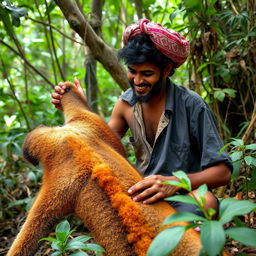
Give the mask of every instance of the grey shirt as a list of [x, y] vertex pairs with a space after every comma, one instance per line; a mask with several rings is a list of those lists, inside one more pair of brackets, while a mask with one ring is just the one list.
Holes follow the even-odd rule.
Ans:
[[173, 171], [182, 170], [187, 173], [197, 172], [222, 162], [226, 163], [232, 171], [233, 168], [231, 159], [224, 150], [220, 155], [219, 151], [223, 144], [218, 134], [214, 117], [209, 107], [198, 94], [183, 87], [175, 85], [168, 78], [167, 85], [167, 95], [165, 109], [160, 119], [153, 147], [146, 140], [145, 128], [143, 120], [141, 104], [134, 99], [132, 89], [129, 89], [120, 96], [123, 100], [128, 102], [134, 109], [134, 114], [132, 124], [130, 128], [132, 133], [130, 140], [134, 147], [136, 159], [136, 166], [143, 175], [160, 174], [166, 176], [171, 176]]

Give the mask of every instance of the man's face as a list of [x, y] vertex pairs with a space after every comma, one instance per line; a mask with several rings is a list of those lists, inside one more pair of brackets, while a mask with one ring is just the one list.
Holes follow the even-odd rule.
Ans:
[[138, 101], [142, 102], [146, 102], [147, 101], [158, 94], [159, 94], [162, 88], [162, 82], [161, 71], [158, 67], [151, 63], [145, 63], [133, 65], [128, 66], [128, 78], [130, 82], [130, 84]]

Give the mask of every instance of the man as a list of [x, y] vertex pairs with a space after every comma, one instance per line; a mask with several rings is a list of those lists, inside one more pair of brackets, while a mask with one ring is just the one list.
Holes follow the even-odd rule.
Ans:
[[[118, 100], [113, 110], [109, 125], [121, 138], [129, 128], [133, 134], [130, 140], [134, 146], [138, 169], [145, 177], [142, 181], [131, 187], [128, 191], [135, 201], [141, 201], [147, 205], [177, 193], [183, 193], [181, 188], [161, 183], [167, 180], [178, 180], [171, 174], [175, 171], [182, 170], [187, 173], [195, 193], [197, 188], [203, 184], [207, 184], [210, 189], [227, 184], [231, 177], [232, 163], [226, 153], [219, 154], [222, 143], [218, 135], [213, 115], [208, 106], [197, 94], [174, 84], [168, 78], [186, 59], [189, 53], [189, 43], [175, 31], [166, 29], [159, 24], [153, 23], [146, 19], [142, 19], [136, 23], [127, 28], [123, 36], [124, 48], [119, 51], [119, 56], [128, 67], [128, 77], [131, 87]], [[57, 108], [61, 108], [61, 95], [65, 92], [61, 82], [55, 89], [56, 93], [52, 93], [52, 102]], [[207, 192], [205, 209], [212, 208], [218, 211], [218, 201], [212, 193]], [[170, 202], [178, 211], [188, 211], [200, 214], [194, 205]], [[81, 88], [79, 81], [75, 79], [76, 85]]]

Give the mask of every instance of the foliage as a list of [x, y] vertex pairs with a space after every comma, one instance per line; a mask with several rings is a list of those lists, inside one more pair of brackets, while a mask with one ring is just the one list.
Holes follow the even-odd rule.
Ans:
[[[50, 238], [52, 237], [44, 238], [40, 239], [39, 242], [42, 241], [47, 241], [51, 242], [51, 246], [56, 251], [51, 254], [53, 256], [63, 255], [62, 256], [68, 255], [77, 256], [88, 256], [88, 254], [83, 250], [95, 252], [97, 256], [101, 256], [104, 251], [104, 249], [100, 246], [96, 244], [92, 243], [84, 243], [90, 240], [92, 238], [89, 236], [84, 235], [82, 236], [78, 236], [70, 240], [69, 238], [74, 231], [75, 230], [70, 230], [70, 226], [69, 221], [65, 220], [61, 222], [56, 226], [56, 238]], [[70, 251], [74, 251], [76, 250], [80, 250], [70, 254], [69, 255]]]
[[234, 167], [232, 175], [233, 183], [239, 176], [241, 180], [242, 179], [243, 179], [242, 186], [237, 189], [245, 192], [246, 196], [247, 199], [248, 197], [248, 193], [251, 191], [255, 191], [256, 189], [256, 144], [251, 144], [245, 145], [243, 140], [241, 139], [234, 139], [229, 143], [224, 146], [221, 150], [221, 151], [225, 149], [226, 147], [230, 147], [230, 156], [233, 162], [233, 167]]
[[[191, 228], [200, 227], [200, 234], [202, 247], [200, 255], [208, 255], [213, 256], [221, 254], [222, 251], [227, 238], [228, 237], [250, 246], [256, 247], [256, 231], [245, 226], [238, 222], [236, 227], [232, 227], [227, 229], [223, 229], [223, 225], [231, 221], [237, 217], [235, 216], [243, 215], [253, 211], [256, 212], [256, 204], [247, 200], [237, 200], [230, 198], [221, 200], [220, 205], [218, 220], [214, 220], [213, 217], [216, 211], [212, 209], [205, 210], [204, 208], [206, 200], [204, 196], [207, 191], [207, 186], [203, 185], [198, 188], [197, 197], [195, 195], [192, 191], [190, 180], [184, 172], [179, 171], [174, 173], [174, 174], [180, 181], [166, 181], [165, 184], [169, 184], [174, 186], [178, 186], [189, 192], [192, 196], [184, 195], [176, 195], [165, 199], [168, 200], [194, 204], [198, 206], [199, 210], [204, 213], [204, 217], [199, 216], [188, 212], [177, 212], [167, 218], [162, 224], [165, 225], [181, 221], [187, 221], [191, 223], [186, 226], [175, 225], [171, 228], [167, 228], [158, 235], [153, 241], [147, 253], [147, 256], [157, 255], [162, 256], [168, 255], [175, 249], [182, 237], [185, 231]], [[175, 239], [170, 239], [171, 236]]]

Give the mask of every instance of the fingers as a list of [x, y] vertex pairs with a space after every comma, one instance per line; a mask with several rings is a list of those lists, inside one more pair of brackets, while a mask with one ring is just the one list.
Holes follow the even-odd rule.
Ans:
[[66, 86], [63, 82], [59, 82], [61, 83], [58, 83], [58, 85], [54, 87], [56, 93], [61, 94], [59, 95], [63, 95], [65, 92]]
[[77, 87], [81, 87], [81, 84], [77, 77], [75, 77], [74, 80], [74, 82]]
[[149, 180], [143, 179], [143, 180], [137, 183], [128, 190], [129, 195], [130, 194], [133, 194], [137, 192], [145, 189], [153, 185], [154, 183], [154, 181], [153, 180]]
[[175, 186], [172, 186], [168, 184], [163, 184], [162, 182], [167, 179], [166, 178], [166, 177], [159, 175], [152, 175], [145, 178], [141, 181], [137, 183], [128, 190], [128, 192], [131, 196], [132, 194], [139, 193], [133, 197], [133, 200], [137, 202], [141, 201], [146, 204], [153, 203], [159, 200], [170, 196], [174, 194], [177, 190]]

